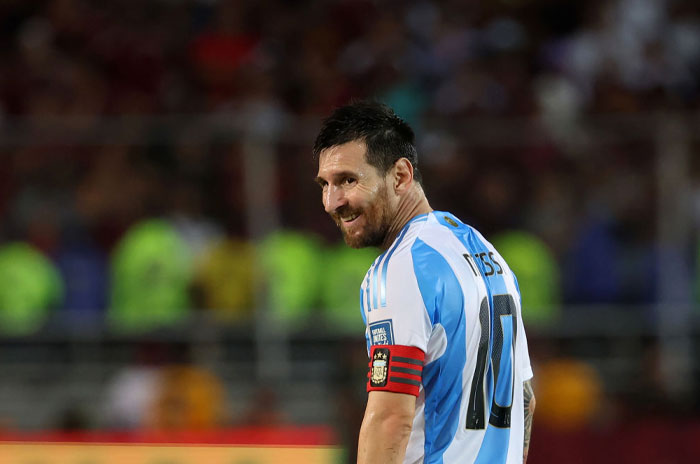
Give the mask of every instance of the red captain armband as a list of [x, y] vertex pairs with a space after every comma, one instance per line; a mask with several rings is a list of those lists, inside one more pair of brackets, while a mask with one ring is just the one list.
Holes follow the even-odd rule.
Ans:
[[409, 394], [419, 396], [425, 352], [416, 347], [397, 345], [375, 345], [371, 347], [367, 387], [367, 391], [386, 391]]

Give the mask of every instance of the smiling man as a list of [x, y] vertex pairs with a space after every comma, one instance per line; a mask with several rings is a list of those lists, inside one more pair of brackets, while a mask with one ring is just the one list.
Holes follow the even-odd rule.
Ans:
[[432, 210], [422, 188], [412, 129], [386, 106], [375, 102], [360, 102], [339, 108], [325, 120], [313, 148], [319, 164], [316, 182], [321, 186], [323, 206], [341, 230], [346, 243], [353, 248], [376, 246], [384, 250], [368, 271], [360, 289], [360, 303], [365, 324], [369, 358], [368, 399], [359, 439], [358, 463], [514, 463], [526, 461], [535, 401], [530, 382], [532, 375], [522, 318], [518, 282], [501, 256], [481, 234], [450, 213]]

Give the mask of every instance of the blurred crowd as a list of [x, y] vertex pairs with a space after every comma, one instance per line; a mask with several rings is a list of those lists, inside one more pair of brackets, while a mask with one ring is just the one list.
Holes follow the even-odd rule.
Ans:
[[[658, 143], [657, 124], [644, 118], [628, 135], [610, 139], [582, 129], [588, 121], [622, 119], [654, 114], [696, 114], [700, 100], [700, 7], [694, 2], [675, 0], [601, 0], [575, 3], [532, 0], [485, 2], [444, 1], [377, 2], [357, 0], [321, 2], [267, 0], [255, 2], [200, 1], [96, 2], [84, 0], [4, 1], [0, 7], [1, 32], [0, 123], [5, 142], [0, 144], [0, 205], [4, 287], [0, 302], [6, 308], [34, 298], [33, 306], [101, 311], [114, 306], [129, 306], [129, 285], [148, 288], [153, 275], [168, 273], [179, 295], [164, 297], [164, 307], [253, 306], [252, 264], [260, 251], [251, 239], [251, 216], [265, 217], [270, 211], [250, 211], [244, 176], [246, 142], [270, 140], [277, 169], [272, 181], [254, 187], [272, 192], [281, 228], [306, 235], [290, 246], [312, 263], [340, 238], [318, 205], [310, 147], [314, 135], [291, 137], [286, 129], [302, 119], [314, 126], [334, 107], [353, 98], [375, 97], [393, 106], [417, 131], [425, 185], [434, 208], [452, 211], [498, 243], [525, 285], [534, 318], [549, 318], [560, 304], [650, 304], [657, 301], [661, 254], [674, 256], [679, 267], [690, 273], [698, 254], [688, 242], [661, 251], [656, 236], [660, 207], [656, 172], [664, 147]], [[189, 129], [169, 131], [151, 116], [207, 114], [246, 122], [242, 136]], [[166, 239], [151, 238], [159, 250], [149, 255], [136, 245], [139, 265], [120, 259], [132, 228], [157, 220]], [[32, 252], [28, 287], [20, 292], [17, 259]], [[109, 122], [139, 120], [130, 131], [102, 131]], [[693, 155], [685, 169], [698, 191], [700, 166]], [[55, 140], [56, 130], [84, 134], [75, 141]], [[324, 284], [320, 284], [304, 302], [319, 306]], [[227, 298], [211, 296], [215, 288], [231, 286]], [[690, 300], [690, 281], [678, 293]], [[688, 149], [696, 153], [697, 143], [690, 136]], [[174, 263], [159, 262], [159, 253]]]

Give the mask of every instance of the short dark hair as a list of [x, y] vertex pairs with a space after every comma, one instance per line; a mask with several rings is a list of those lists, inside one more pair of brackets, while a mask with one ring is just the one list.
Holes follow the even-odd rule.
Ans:
[[414, 132], [406, 122], [402, 119], [387, 105], [375, 101], [361, 100], [338, 108], [328, 117], [323, 121], [321, 129], [315, 141], [313, 151], [314, 157], [318, 158], [321, 152], [325, 149], [352, 141], [363, 141], [366, 146], [366, 161], [377, 169], [381, 175], [385, 175], [394, 164], [402, 157], [407, 158], [413, 167], [415, 180], [421, 184], [421, 176], [418, 170], [418, 160]]

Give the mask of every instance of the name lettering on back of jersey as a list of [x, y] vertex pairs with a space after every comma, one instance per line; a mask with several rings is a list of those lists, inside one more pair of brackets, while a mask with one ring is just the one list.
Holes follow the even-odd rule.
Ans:
[[475, 276], [479, 276], [481, 271], [485, 277], [496, 275], [500, 275], [504, 273], [503, 269], [498, 261], [496, 260], [493, 252], [479, 252], [481, 253], [467, 254], [463, 254], [463, 256], [466, 260]]
[[389, 320], [384, 320], [375, 322], [369, 325], [370, 334], [371, 340], [371, 345], [394, 345], [393, 337], [393, 333], [392, 320], [388, 319]]

